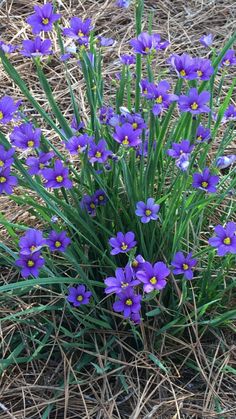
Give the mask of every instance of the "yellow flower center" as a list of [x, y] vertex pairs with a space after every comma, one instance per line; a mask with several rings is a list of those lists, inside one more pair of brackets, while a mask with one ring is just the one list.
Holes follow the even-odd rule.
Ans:
[[61, 242], [60, 241], [56, 241], [55, 244], [56, 249], [57, 248], [61, 247]]
[[98, 201], [103, 201], [104, 200], [104, 196], [103, 195], [99, 195], [98, 199], [100, 200]]
[[78, 295], [76, 299], [76, 300], [80, 302], [83, 301], [83, 296], [82, 295]]
[[0, 111], [0, 120], [3, 119], [3, 113], [4, 112]]
[[95, 155], [96, 158], [100, 158], [102, 154], [100, 153], [102, 152], [97, 151]]
[[30, 248], [31, 251], [34, 251], [36, 248], [36, 246], [32, 245]]
[[80, 154], [81, 147], [82, 146], [78, 145], [77, 150]]
[[225, 66], [226, 65], [230, 65], [230, 63], [229, 59], [228, 59], [224, 61]]
[[29, 147], [33, 147], [34, 145], [34, 141], [33, 140], [29, 140], [27, 143], [28, 148]]
[[43, 18], [42, 21], [43, 24], [46, 25], [49, 23], [49, 19], [47, 18]]
[[197, 73], [197, 74], [200, 78], [203, 74], [201, 70], [198, 70]]
[[126, 305], [131, 306], [133, 303], [131, 299], [127, 299], [125, 302]]
[[40, 163], [39, 166], [40, 169], [43, 169], [44, 168], [44, 164], [42, 163]]
[[132, 263], [132, 267], [135, 267], [135, 269], [138, 265], [138, 261], [134, 259]]
[[32, 260], [28, 260], [27, 264], [29, 268], [30, 267], [33, 267], [35, 264], [36, 263]]
[[80, 30], [79, 29], [78, 35], [79, 37], [83, 37], [84, 35], [84, 33]]
[[148, 47], [147, 48], [146, 46], [145, 51], [147, 54], [150, 50], [150, 48]]
[[201, 185], [203, 188], [207, 188], [208, 184], [208, 182], [204, 181], [201, 183]]
[[121, 284], [121, 288], [126, 288], [129, 284], [130, 283], [126, 283], [122, 282]]
[[180, 72], [181, 77], [182, 76], [186, 76], [186, 73], [184, 69], [183, 68]]
[[59, 183], [63, 182], [63, 176], [60, 176], [60, 175], [56, 177], [56, 181]]
[[143, 92], [145, 94], [149, 93], [148, 92], [147, 89], [144, 89]]
[[157, 97], [155, 101], [157, 102], [155, 103], [159, 103], [159, 104], [163, 102], [163, 99], [161, 95]]
[[197, 137], [197, 140], [200, 141], [202, 140], [202, 136], [201, 135]]
[[125, 145], [128, 145], [129, 143], [129, 141], [128, 136], [125, 136], [123, 141], [121, 142]]
[[135, 121], [132, 125], [133, 129], [137, 129], [138, 125]]
[[121, 249], [124, 250], [126, 250], [128, 247], [128, 245], [123, 242], [122, 243]]
[[153, 285], [155, 285], [157, 282], [157, 280], [155, 276], [153, 276], [150, 280], [149, 282]]
[[6, 182], [6, 178], [4, 176], [0, 176], [0, 183], [5, 183]]
[[0, 161], [0, 167], [3, 167], [4, 165], [4, 163], [1, 159]]
[[231, 244], [231, 240], [230, 237], [226, 237], [223, 242], [225, 243], [223, 244], [230, 245]]
[[95, 208], [95, 204], [93, 203], [91, 203], [90, 206], [90, 208], [94, 209]]
[[152, 211], [148, 209], [145, 211], [145, 215], [147, 216], [151, 215]]
[[195, 102], [191, 104], [191, 108], [194, 110], [198, 109], [199, 105]]
[[183, 270], [188, 270], [189, 269], [189, 265], [184, 263], [182, 267], [183, 267]]

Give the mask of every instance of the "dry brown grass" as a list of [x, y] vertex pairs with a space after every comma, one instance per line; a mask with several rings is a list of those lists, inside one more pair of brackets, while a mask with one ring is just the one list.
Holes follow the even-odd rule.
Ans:
[[[0, 328], [3, 352], [9, 356], [8, 340], [16, 333], [20, 333], [25, 344], [24, 356], [34, 351], [27, 338], [37, 332], [40, 340], [45, 336], [44, 321], [51, 321], [54, 326], [47, 344], [48, 357], [12, 365], [4, 371], [0, 383], [0, 419], [40, 419], [48, 406], [53, 406], [47, 417], [51, 419], [86, 419], [159, 419], [236, 418], [236, 379], [232, 369], [236, 367], [235, 336], [220, 331], [217, 336], [211, 331], [201, 330], [189, 319], [189, 325], [181, 336], [173, 336], [163, 333], [160, 342], [154, 342], [153, 328], [158, 329], [158, 322], [151, 327], [148, 322], [141, 329], [145, 350], [139, 351], [130, 347], [130, 335], [121, 324], [118, 331], [93, 332], [92, 338], [97, 349], [93, 354], [93, 360], [101, 369], [110, 364], [113, 370], [99, 374], [89, 368], [82, 372], [78, 371], [78, 362], [88, 350], [76, 347], [76, 339], [70, 339], [58, 332], [66, 320], [66, 312], [56, 313], [49, 310], [49, 314], [23, 315], [20, 321], [5, 321]], [[234, 0], [197, 0], [193, 1], [177, 0], [146, 0], [144, 25], [147, 29], [148, 13], [152, 10], [154, 14], [153, 28], [171, 41], [173, 51], [191, 51], [195, 54], [201, 47], [197, 41], [203, 33], [212, 32], [216, 37], [216, 43], [220, 44], [231, 35], [236, 23], [236, 4]], [[107, 50], [105, 73], [108, 95], [110, 82], [118, 68], [119, 55], [128, 49], [128, 41], [134, 32], [133, 19], [133, 8], [118, 11], [114, 6], [114, 0], [59, 0], [65, 21], [72, 16], [92, 17], [98, 32], [117, 39], [116, 48]], [[24, 20], [32, 10], [32, 3], [27, 0], [7, 0], [0, 11], [0, 24], [1, 38], [19, 44], [30, 32]], [[33, 307], [42, 296], [48, 299], [48, 305], [55, 305], [60, 295], [41, 289], [33, 290], [27, 298], [7, 297], [1, 312], [2, 318], [11, 313], [13, 305], [16, 312]], [[66, 83], [62, 77], [58, 78], [61, 68], [58, 60], [53, 60], [48, 63], [46, 70], [56, 98], [67, 116], [72, 114]], [[30, 225], [35, 225], [35, 218], [29, 219], [28, 209], [9, 202], [6, 197], [0, 197], [0, 208], [9, 220], [20, 223], [28, 221]], [[36, 98], [43, 106], [47, 107], [30, 63], [17, 56], [13, 60], [19, 71], [29, 84]], [[71, 75], [82, 115], [86, 120], [86, 108], [82, 94], [83, 82], [73, 64]], [[20, 93], [0, 68], [0, 95], [7, 94], [20, 97]], [[116, 352], [120, 354], [119, 359], [112, 358], [98, 348], [115, 335]], [[14, 272], [1, 272], [1, 280], [6, 284]], [[154, 353], [161, 364], [156, 365], [150, 355]], [[74, 341], [73, 351], [64, 344]], [[50, 138], [56, 140], [46, 126], [45, 131]], [[5, 237], [5, 232], [2, 228], [1, 234]], [[42, 4], [42, 0], [33, 3]], [[25, 327], [24, 319], [28, 321]]]

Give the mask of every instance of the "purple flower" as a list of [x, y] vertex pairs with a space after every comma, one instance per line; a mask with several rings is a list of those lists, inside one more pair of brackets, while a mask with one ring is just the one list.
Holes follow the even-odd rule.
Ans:
[[219, 176], [213, 175], [211, 175], [209, 168], [205, 168], [203, 172], [201, 173], [194, 173], [193, 176], [193, 184], [192, 182], [193, 187], [203, 190], [207, 192], [212, 193], [216, 192], [216, 185], [218, 184], [219, 180]]
[[189, 80], [192, 80], [197, 78], [197, 73], [195, 68], [195, 64], [194, 60], [190, 55], [186, 54], [179, 55], [175, 54], [173, 54], [168, 61], [176, 71], [179, 77], [182, 78]]
[[198, 78], [200, 78], [200, 80], [209, 80], [214, 71], [214, 70], [211, 64], [211, 60], [207, 59], [199, 58], [195, 58], [194, 61], [195, 70], [196, 70]]
[[133, 48], [135, 52], [143, 55], [147, 55], [151, 54], [154, 50], [154, 46], [155, 44], [153, 36], [145, 32], [144, 32], [139, 35], [138, 35], [137, 39], [132, 39], [130, 42], [130, 43]]
[[117, 0], [116, 3], [117, 7], [124, 8], [128, 8], [130, 5], [131, 0]]
[[5, 96], [1, 98], [0, 103], [0, 124], [5, 124], [9, 122], [14, 118], [14, 114], [17, 110], [20, 105], [20, 102], [14, 103], [14, 101], [11, 97], [7, 96]]
[[33, 34], [38, 34], [42, 31], [46, 32], [51, 31], [53, 27], [53, 23], [61, 18], [61, 14], [54, 14], [53, 11], [53, 5], [50, 3], [46, 3], [41, 7], [38, 6], [34, 6], [35, 13], [27, 18], [26, 22], [30, 25], [31, 25]]
[[46, 153], [41, 152], [38, 157], [33, 156], [29, 156], [26, 160], [26, 163], [29, 168], [28, 172], [32, 175], [40, 175], [42, 174], [42, 170], [46, 167], [51, 163], [51, 160], [54, 156], [54, 152], [50, 152]]
[[127, 123], [123, 124], [125, 125], [115, 127], [115, 132], [113, 135], [114, 140], [123, 145], [124, 146], [133, 147], [139, 145], [141, 142], [140, 136], [142, 131], [141, 129], [134, 129], [131, 124]]
[[129, 66], [133, 64], [135, 64], [136, 60], [136, 59], [135, 55], [131, 54], [123, 54], [122, 56], [121, 54], [120, 60], [123, 65]]
[[74, 114], [72, 120], [71, 125], [72, 131], [76, 133], [82, 130], [85, 126], [84, 122], [80, 121], [81, 122], [77, 122], [76, 116]]
[[234, 120], [235, 122], [236, 118], [236, 105], [235, 107], [232, 103], [226, 110], [224, 114], [224, 116], [226, 119], [227, 120]]
[[40, 252], [35, 252], [35, 253], [24, 255], [26, 254], [21, 254], [19, 255], [19, 259], [16, 260], [16, 266], [21, 267], [21, 275], [23, 278], [27, 278], [31, 275], [35, 277], [38, 277], [39, 273], [39, 269], [44, 265], [45, 261], [40, 255]]
[[36, 229], [28, 229], [26, 233], [21, 237], [19, 241], [20, 253], [22, 255], [30, 255], [33, 253], [37, 252], [46, 244], [46, 240], [43, 237], [43, 235], [41, 231]]
[[132, 288], [128, 288], [128, 289], [119, 294], [119, 300], [115, 301], [113, 305], [113, 310], [116, 312], [123, 312], [125, 318], [126, 318], [130, 317], [132, 313], [137, 313], [140, 311], [141, 307], [141, 299], [142, 299], [141, 295], [138, 295], [134, 294], [134, 292]]
[[33, 57], [33, 58], [37, 57], [50, 55], [52, 54], [51, 45], [52, 45], [51, 40], [47, 39], [43, 40], [38, 36], [33, 40], [24, 40], [22, 44], [23, 48], [20, 52], [23, 56], [28, 57]]
[[105, 47], [113, 46], [115, 43], [114, 39], [110, 38], [107, 38], [102, 36], [98, 36], [98, 38], [97, 38], [100, 44], [100, 46]]
[[190, 140], [182, 140], [181, 143], [172, 143], [172, 148], [167, 150], [167, 154], [173, 158], [175, 159], [179, 159], [182, 154], [190, 154], [194, 147], [194, 145], [191, 145], [189, 141]]
[[144, 262], [145, 264], [145, 260], [141, 255], [137, 255], [131, 262], [130, 265], [133, 270], [135, 273], [140, 270], [142, 269]]
[[129, 288], [132, 288], [140, 283], [140, 281], [136, 279], [134, 279], [134, 273], [131, 267], [126, 265], [125, 269], [119, 268], [116, 269], [115, 273], [115, 277], [110, 277], [106, 278], [104, 282], [105, 282], [106, 286], [105, 293], [107, 294], [115, 292], [116, 294], [120, 294], [121, 293]]
[[8, 55], [14, 52], [17, 48], [17, 47], [10, 44], [6, 44], [4, 41], [0, 41], [0, 50], [4, 52], [4, 53]]
[[0, 146], [0, 172], [8, 167], [10, 167], [14, 161], [14, 158], [12, 157], [14, 154], [15, 150], [12, 148], [11, 148], [8, 150], [6, 150], [1, 144]]
[[63, 62], [67, 61], [68, 60], [72, 57], [71, 53], [67, 53], [60, 55], [60, 61]]
[[158, 218], [158, 214], [160, 207], [160, 205], [155, 204], [155, 200], [152, 198], [148, 198], [146, 203], [142, 201], [139, 201], [136, 205], [136, 209], [135, 214], [140, 217], [141, 217], [141, 222], [143, 223], [147, 223], [152, 220], [157, 220]]
[[109, 150], [107, 150], [107, 144], [105, 140], [103, 139], [101, 139], [97, 144], [95, 143], [91, 143], [90, 146], [88, 153], [88, 156], [90, 163], [94, 163], [96, 162], [100, 163], [104, 163], [107, 161], [108, 157], [112, 155], [112, 152]]
[[202, 113], [209, 113], [210, 109], [206, 104], [210, 99], [210, 94], [208, 91], [204, 91], [200, 93], [199, 94], [196, 88], [191, 88], [189, 91], [188, 95], [181, 95], [179, 98], [179, 105], [180, 111], [185, 112], [189, 112], [193, 114], [194, 115]]
[[66, 249], [71, 242], [70, 238], [67, 235], [66, 231], [57, 232], [53, 230], [52, 230], [49, 235], [47, 239], [47, 245], [48, 245], [50, 250], [53, 251], [65, 252]]
[[89, 214], [89, 215], [94, 216], [96, 215], [96, 208], [98, 204], [98, 201], [96, 196], [90, 196], [86, 194], [87, 195], [84, 195], [81, 201], [81, 208], [86, 210]]
[[172, 102], [178, 100], [178, 96], [174, 94], [171, 94], [167, 93], [170, 88], [170, 84], [165, 80], [161, 80], [158, 85], [153, 84], [149, 84], [148, 89], [147, 98], [155, 101], [155, 105], [153, 106], [152, 111], [154, 115], [159, 115], [163, 110], [167, 109]]
[[199, 125], [197, 129], [196, 136], [198, 144], [199, 143], [203, 142], [207, 142], [211, 137], [211, 133], [210, 129], [205, 127], [201, 125]]
[[64, 28], [63, 33], [64, 35], [74, 39], [77, 40], [80, 45], [87, 45], [88, 43], [90, 31], [92, 30], [91, 21], [91, 19], [87, 19], [84, 21], [77, 17], [73, 17], [70, 21], [70, 27], [68, 28]]
[[141, 129], [145, 129], [147, 126], [144, 120], [140, 114], [136, 113], [132, 114], [128, 112], [123, 112], [120, 118], [122, 124], [124, 123], [128, 123], [132, 125], [132, 127], [134, 130]]
[[135, 324], [140, 324], [141, 322], [141, 318], [140, 313], [131, 313], [130, 318], [131, 321]]
[[153, 41], [154, 49], [157, 51], [166, 49], [170, 44], [170, 42], [168, 41], [162, 40], [160, 34], [153, 34], [152, 37], [153, 37]]
[[106, 195], [105, 191], [101, 190], [103, 189], [98, 189], [100, 190], [97, 190], [94, 194], [92, 198], [94, 199], [94, 202], [96, 202], [96, 206], [104, 206], [107, 202], [108, 199]]
[[63, 187], [68, 189], [72, 187], [72, 183], [68, 176], [69, 176], [69, 169], [63, 166], [63, 165], [62, 161], [58, 160], [56, 160], [54, 166], [54, 168], [47, 168], [43, 169], [41, 173], [46, 180], [47, 182], [43, 185], [47, 188], [59, 188]]
[[174, 268], [173, 273], [177, 275], [182, 274], [183, 274], [186, 279], [190, 280], [194, 277], [193, 276], [192, 268], [197, 264], [197, 260], [193, 258], [192, 257], [192, 253], [189, 253], [189, 254], [185, 256], [182, 252], [177, 252], [174, 256], [174, 257], [171, 263]]
[[214, 229], [216, 236], [209, 239], [209, 243], [212, 247], [216, 247], [217, 248], [217, 252], [219, 256], [223, 256], [228, 253], [236, 254], [236, 224], [233, 222], [228, 222], [225, 227], [218, 225]]
[[190, 154], [183, 153], [183, 155], [182, 153], [178, 159], [176, 159], [175, 163], [177, 167], [181, 170], [185, 172], [188, 168], [190, 163], [189, 160]]
[[207, 35], [203, 35], [200, 39], [201, 40], [199, 40], [201, 44], [205, 47], [210, 47], [212, 45], [213, 41], [213, 36], [211, 33]]
[[112, 248], [113, 248], [111, 251], [111, 255], [115, 255], [121, 253], [126, 253], [133, 248], [134, 248], [137, 243], [135, 240], [135, 236], [133, 232], [130, 231], [125, 234], [121, 233], [123, 232], [118, 232], [116, 237], [113, 237], [109, 239], [109, 243]]
[[216, 161], [216, 167], [219, 169], [224, 169], [232, 165], [236, 160], [236, 155], [234, 154], [235, 155], [222, 156], [218, 157]]
[[40, 146], [41, 130], [38, 128], [34, 128], [32, 124], [30, 123], [24, 123], [19, 126], [15, 127], [13, 131], [10, 136], [10, 139], [13, 145], [17, 147], [21, 148], [25, 150], [29, 148], [36, 148]]
[[4, 192], [7, 194], [12, 194], [13, 192], [13, 187], [17, 185], [18, 183], [18, 181], [16, 177], [15, 176], [11, 176], [10, 171], [10, 167], [8, 167], [6, 168], [0, 172], [0, 194]]
[[233, 49], [229, 49], [231, 50], [228, 50], [222, 59], [221, 64], [222, 65], [226, 67], [233, 66], [231, 65], [236, 65], [236, 60], [235, 51]]
[[69, 292], [69, 294], [67, 298], [68, 301], [73, 304], [74, 307], [79, 307], [80, 305], [84, 305], [89, 303], [90, 298], [92, 294], [90, 291], [86, 291], [86, 289], [84, 285], [79, 285], [76, 287], [70, 287], [68, 288]]
[[83, 134], [83, 135], [76, 137], [78, 136], [72, 136], [66, 144], [66, 149], [69, 150], [70, 154], [73, 155], [77, 155], [84, 152], [93, 139], [93, 137], [89, 137], [87, 134]]
[[136, 273], [136, 277], [144, 284], [144, 292], [148, 293], [154, 290], [159, 290], [163, 289], [166, 285], [167, 283], [165, 279], [169, 274], [170, 273], [170, 269], [166, 266], [166, 264], [162, 262], [158, 262], [153, 265], [149, 262], [145, 262], [141, 270]]
[[109, 124], [110, 119], [114, 116], [114, 112], [112, 107], [106, 107], [104, 106], [100, 108], [99, 113], [99, 120], [101, 124]]
[[153, 97], [153, 89], [157, 86], [153, 83], [150, 83], [148, 80], [144, 79], [142, 79], [140, 83], [141, 90], [142, 92], [142, 96], [149, 98], [147, 99], [152, 99]]

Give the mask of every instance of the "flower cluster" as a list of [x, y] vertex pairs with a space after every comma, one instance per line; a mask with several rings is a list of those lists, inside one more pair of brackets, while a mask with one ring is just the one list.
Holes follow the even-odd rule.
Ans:
[[57, 232], [53, 230], [50, 232], [48, 237], [44, 239], [42, 231], [35, 229], [28, 229], [24, 235], [20, 238], [19, 243], [20, 250], [19, 257], [16, 261], [16, 266], [21, 267], [21, 275], [23, 278], [27, 278], [30, 276], [38, 277], [40, 268], [44, 267], [45, 261], [44, 257], [42, 257], [41, 252], [44, 247], [48, 247], [51, 252], [57, 251], [61, 252], [65, 252], [66, 248], [71, 242], [65, 231]]
[[[159, 298], [164, 305], [173, 280], [177, 287], [180, 280], [193, 280], [198, 263], [200, 273], [204, 269], [205, 259], [199, 260], [194, 256], [211, 251], [209, 267], [216, 248], [218, 256], [236, 254], [236, 223], [222, 216], [222, 225], [215, 226], [215, 234], [206, 245], [197, 234], [209, 219], [203, 213], [210, 202], [214, 207], [221, 204], [226, 196], [236, 192], [230, 188], [236, 155], [228, 148], [236, 120], [236, 108], [230, 90], [222, 104], [214, 96], [214, 83], [217, 78], [218, 91], [224, 92], [223, 81], [229, 67], [236, 65], [234, 48], [217, 53], [212, 48], [213, 36], [208, 34], [201, 37], [200, 42], [206, 55], [195, 57], [185, 53], [166, 55], [169, 42], [156, 33], [142, 32], [129, 42], [130, 50], [117, 56], [121, 71], [115, 75], [108, 74], [107, 79], [115, 101], [107, 99], [102, 72], [104, 48], [113, 48], [116, 43], [114, 39], [95, 32], [92, 19], [73, 16], [61, 29], [59, 21], [62, 17], [50, 2], [34, 7], [34, 12], [26, 20], [34, 36], [24, 40], [19, 48], [0, 40], [0, 55], [6, 72], [11, 76], [13, 67], [5, 56], [14, 53], [32, 60], [49, 105], [42, 110], [15, 69], [13, 79], [39, 115], [32, 116], [32, 112], [9, 96], [0, 98], [0, 193], [13, 194], [13, 188], [19, 183], [24, 198], [12, 197], [16, 202], [30, 203], [42, 222], [43, 230], [29, 228], [19, 240], [19, 255], [15, 263], [24, 278], [40, 276], [43, 269], [56, 275], [64, 270], [65, 257], [70, 278], [78, 278], [79, 285], [69, 287], [67, 301], [77, 308], [89, 304], [100, 279], [105, 278], [98, 286], [105, 287], [106, 300], [112, 298], [113, 310], [137, 324], [141, 321], [143, 303]], [[57, 104], [47, 80], [43, 57], [50, 63], [52, 54], [67, 71], [67, 59], [74, 58], [77, 71], [84, 76], [81, 93], [86, 92], [88, 104], [77, 106], [77, 96], [68, 79], [71, 106], [75, 115], [67, 115], [67, 108]], [[60, 57], [53, 50], [53, 26], [60, 32]], [[117, 7], [125, 9], [131, 4], [131, 0], [113, 0]], [[219, 151], [211, 150], [212, 143], [223, 131]], [[154, 73], [159, 66], [159, 55], [165, 66], [158, 75]], [[32, 188], [39, 196], [39, 203], [30, 195]], [[79, 283], [86, 274], [91, 275], [84, 283]], [[138, 16], [142, 8], [134, 4]], [[61, 231], [59, 225], [63, 219], [64, 227]], [[55, 268], [53, 261], [56, 257], [58, 264]], [[185, 281], [184, 293], [189, 291]], [[66, 231], [66, 222], [72, 240]], [[218, 75], [222, 77], [218, 84]]]
[[1, 195], [4, 191], [6, 194], [12, 194], [13, 192], [13, 187], [17, 185], [18, 183], [17, 177], [13, 176], [11, 172], [11, 167], [14, 161], [13, 154], [14, 156], [15, 151], [13, 148], [7, 149], [9, 150], [5, 149], [1, 144], [0, 146], [0, 193]]
[[83, 197], [81, 201], [81, 208], [87, 211], [89, 215], [94, 216], [96, 215], [96, 209], [98, 206], [102, 206], [105, 205], [108, 199], [106, 193], [101, 189], [97, 189], [94, 194], [90, 196], [90, 195], [85, 194]]

